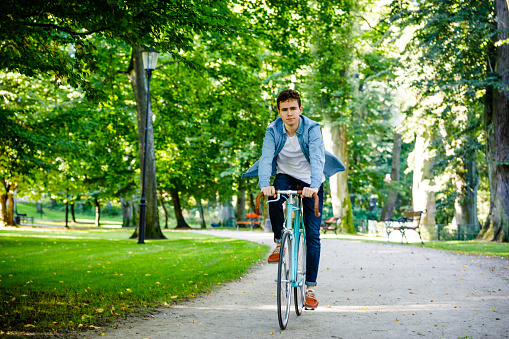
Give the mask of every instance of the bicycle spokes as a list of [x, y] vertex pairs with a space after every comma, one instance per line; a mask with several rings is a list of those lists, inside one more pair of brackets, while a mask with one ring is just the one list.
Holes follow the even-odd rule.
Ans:
[[287, 232], [283, 236], [280, 252], [280, 258], [278, 266], [278, 275], [277, 296], [278, 318], [281, 329], [285, 329], [287, 325], [290, 311], [291, 293], [292, 286], [291, 267], [291, 238]]
[[306, 258], [305, 237], [303, 233], [299, 233], [299, 235], [296, 244], [298, 247], [297, 256], [296, 271], [296, 281], [297, 285], [294, 289], [294, 297], [295, 311], [297, 315], [301, 315], [304, 305], [305, 288], [306, 268]]

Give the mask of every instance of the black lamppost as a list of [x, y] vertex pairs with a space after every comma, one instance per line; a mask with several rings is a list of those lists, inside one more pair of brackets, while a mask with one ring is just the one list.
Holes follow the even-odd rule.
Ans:
[[145, 219], [146, 211], [145, 188], [146, 165], [147, 153], [148, 127], [149, 112], [150, 106], [150, 83], [152, 71], [156, 68], [158, 56], [159, 53], [154, 51], [142, 51], [143, 66], [146, 71], [148, 76], [147, 89], [147, 105], [146, 114], [145, 137], [144, 156], [143, 165], [142, 188], [142, 194], [140, 204], [140, 214], [139, 237], [138, 244], [144, 244], [145, 232]]

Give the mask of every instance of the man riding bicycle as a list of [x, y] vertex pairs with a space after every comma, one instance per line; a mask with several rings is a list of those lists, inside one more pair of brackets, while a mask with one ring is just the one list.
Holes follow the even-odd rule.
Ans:
[[[305, 306], [312, 309], [317, 307], [318, 303], [314, 289], [318, 271], [320, 256], [320, 230], [323, 201], [323, 181], [339, 171], [344, 171], [345, 167], [338, 158], [325, 150], [319, 124], [312, 120], [302, 115], [301, 97], [297, 91], [289, 89], [281, 92], [277, 97], [278, 119], [268, 125], [263, 142], [262, 156], [242, 177], [259, 176], [259, 186], [265, 196], [275, 196], [275, 190], [302, 190], [303, 204], [303, 217], [305, 226], [307, 247], [306, 262], [306, 283]], [[283, 203], [285, 199], [281, 198], [278, 202], [269, 204], [269, 213], [276, 244], [276, 248], [268, 259], [268, 263], [277, 263], [279, 259], [281, 237], [284, 221]], [[320, 217], [315, 216], [312, 196], [314, 192], [318, 194]], [[276, 176], [272, 186], [270, 184], [271, 175]]]

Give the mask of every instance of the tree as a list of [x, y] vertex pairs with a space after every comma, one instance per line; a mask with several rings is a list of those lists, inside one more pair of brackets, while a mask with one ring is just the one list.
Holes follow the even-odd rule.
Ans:
[[489, 59], [489, 66], [495, 66], [498, 81], [495, 85], [487, 87], [484, 125], [486, 137], [486, 155], [488, 166], [488, 173], [490, 181], [490, 211], [484, 227], [479, 235], [480, 239], [509, 242], [509, 122], [509, 46], [508, 42], [509, 34], [509, 18], [507, 1], [501, 0], [495, 0], [497, 32], [496, 50], [493, 60]]
[[[157, 204], [157, 185], [153, 127], [151, 105], [147, 101], [148, 85], [145, 79], [145, 73], [142, 60], [142, 48], [133, 48], [131, 62], [132, 67], [129, 72], [129, 77], [135, 98], [137, 110], [138, 132], [138, 141], [140, 172], [140, 183], [144, 182], [142, 181], [145, 176], [146, 217], [145, 236], [148, 239], [164, 239], [159, 223], [159, 214]], [[139, 233], [139, 224], [131, 237], [132, 238], [137, 238]]]
[[[479, 237], [491, 240], [507, 241], [507, 225], [508, 205], [503, 202], [507, 196], [507, 185], [502, 184], [507, 176], [505, 161], [507, 154], [507, 139], [501, 131], [507, 131], [506, 95], [500, 94], [507, 90], [506, 65], [507, 43], [495, 44], [495, 36], [502, 42], [507, 36], [507, 3], [503, 1], [476, 1], [439, 0], [415, 3], [408, 1], [394, 1], [391, 6], [394, 10], [392, 20], [403, 23], [404, 28], [411, 24], [418, 28], [414, 41], [416, 46], [422, 53], [418, 55], [420, 79], [415, 85], [421, 87], [423, 96], [443, 95], [442, 120], [454, 120], [457, 112], [446, 107], [464, 107], [478, 115], [475, 110], [484, 105], [484, 112], [480, 112], [484, 117], [484, 131], [486, 138], [486, 158], [490, 180], [490, 213], [484, 228]], [[468, 179], [476, 175], [476, 167], [471, 165], [476, 155], [463, 156], [462, 169], [457, 173], [465, 172], [469, 173], [466, 179], [460, 179], [467, 184], [467, 189], [458, 191], [459, 196], [476, 191], [477, 180]], [[459, 132], [447, 131], [448, 135], [466, 140], [458, 149], [457, 154], [466, 154], [463, 150], [475, 151], [477, 148], [472, 141], [476, 140], [475, 134], [470, 133], [474, 128], [469, 124], [460, 127]], [[433, 76], [426, 75], [430, 70], [430, 66]], [[473, 206], [467, 203], [462, 205]], [[460, 197], [459, 202], [464, 200]]]

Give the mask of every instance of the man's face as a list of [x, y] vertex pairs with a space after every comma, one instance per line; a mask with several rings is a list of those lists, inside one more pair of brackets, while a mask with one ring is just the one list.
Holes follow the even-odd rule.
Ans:
[[298, 101], [295, 99], [291, 99], [283, 102], [280, 102], [278, 111], [279, 115], [282, 119], [286, 126], [290, 128], [294, 127], [298, 127], [299, 120], [299, 116], [301, 115], [303, 107], [299, 107]]

